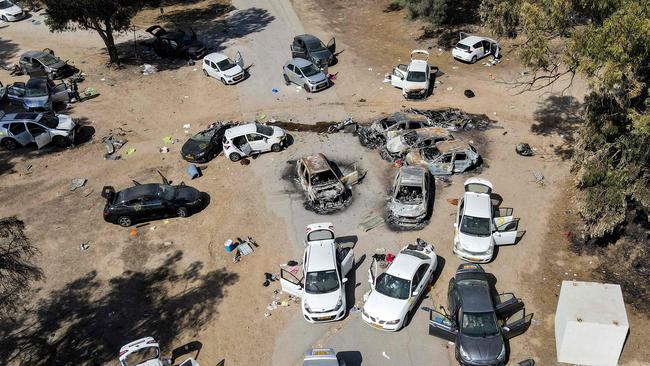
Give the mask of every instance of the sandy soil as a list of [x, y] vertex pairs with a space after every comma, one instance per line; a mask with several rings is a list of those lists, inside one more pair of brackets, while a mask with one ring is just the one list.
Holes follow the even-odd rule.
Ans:
[[[94, 86], [101, 94], [95, 99], [73, 105], [68, 112], [95, 132], [91, 140], [72, 149], [21, 150], [14, 153], [0, 152], [0, 216], [17, 215], [27, 224], [27, 233], [42, 253], [38, 264], [47, 274], [30, 303], [32, 318], [40, 326], [19, 326], [20, 334], [32, 336], [38, 346], [25, 351], [33, 357], [54, 357], [44, 364], [55, 364], [54, 349], [78, 364], [114, 363], [120, 345], [148, 334], [160, 339], [165, 353], [194, 340], [202, 343], [199, 360], [202, 364], [267, 365], [283, 350], [283, 334], [292, 333], [299, 309], [293, 305], [273, 311], [270, 317], [263, 316], [277, 286], [262, 287], [263, 273], [276, 271], [277, 265], [300, 254], [302, 221], [312, 219], [295, 204], [301, 197], [280, 187], [286, 161], [311, 152], [317, 146], [350, 161], [362, 160], [372, 179], [357, 188], [364, 191], [363, 205], [332, 218], [352, 231], [359, 215], [377, 208], [371, 196], [380, 196], [392, 171], [371, 151], [346, 150], [356, 140], [345, 134], [331, 139], [311, 133], [294, 133], [296, 142], [285, 153], [264, 155], [244, 167], [220, 157], [208, 164], [203, 177], [190, 184], [211, 194], [211, 206], [191, 218], [153, 222], [137, 229], [137, 237], [130, 237], [130, 230], [104, 223], [100, 213], [104, 204], [99, 194], [104, 184], [122, 188], [131, 185], [131, 180], [158, 181], [157, 169], [176, 182], [187, 181], [186, 165], [177, 154], [187, 135], [181, 126], [190, 122], [193, 134], [212, 121], [249, 118], [257, 113], [251, 100], [240, 99], [251, 94], [250, 86], [225, 87], [202, 76], [199, 66], [160, 62], [151, 54], [139, 49], [141, 59], [120, 69], [107, 69], [99, 36], [89, 32], [50, 34], [42, 23], [41, 13], [27, 20], [2, 27], [0, 63], [13, 63], [25, 50], [49, 47], [87, 72], [87, 79], [80, 87]], [[496, 66], [468, 65], [453, 61], [448, 51], [440, 51], [429, 41], [416, 42], [419, 27], [399, 13], [382, 13], [386, 1], [329, 1], [311, 0], [293, 3], [305, 31], [326, 38], [336, 35], [340, 61], [330, 72], [338, 72], [335, 87], [307, 101], [303, 94], [280, 99], [269, 108], [268, 117], [296, 117], [310, 122], [330, 119], [342, 112], [364, 121], [409, 105], [417, 108], [458, 107], [473, 113], [484, 113], [496, 121], [492, 130], [460, 136], [479, 144], [486, 163], [477, 173], [490, 179], [508, 207], [513, 207], [527, 233], [520, 244], [500, 249], [496, 260], [485, 267], [498, 277], [497, 289], [520, 296], [536, 317], [529, 331], [511, 343], [513, 362], [532, 357], [541, 365], [554, 364], [553, 315], [561, 279], [591, 280], [597, 259], [569, 254], [564, 234], [572, 216], [569, 163], [565, 160], [584, 86], [578, 83], [559, 96], [563, 84], [539, 93], [516, 94], [509, 85], [523, 70], [505, 44], [503, 62]], [[449, 183], [438, 186], [434, 216], [430, 225], [418, 233], [397, 233], [381, 228], [360, 235], [360, 249], [370, 251], [377, 242], [390, 243], [392, 249], [419, 236], [431, 240], [448, 263], [426, 302], [432, 305], [445, 304], [447, 282], [460, 261], [451, 254], [451, 221], [456, 208], [445, 201], [460, 196], [465, 176], [454, 176]], [[410, 49], [431, 47], [431, 62], [443, 71], [433, 95], [424, 102], [407, 102], [381, 79], [396, 63], [407, 61]], [[247, 35], [221, 36], [223, 8], [208, 0], [191, 4], [191, 17], [210, 40], [227, 42], [228, 46], [246, 45]], [[629, 309], [631, 333], [620, 364], [640, 365], [650, 357], [642, 341], [649, 322]], [[100, 138], [120, 126], [129, 132], [121, 161], [105, 161]], [[250, 235], [260, 243], [254, 254], [235, 264], [222, 247], [225, 239]], [[144, 28], [160, 18], [158, 8], [142, 12], [135, 20], [137, 38], [145, 38]], [[536, 157], [526, 158], [514, 154], [514, 145], [524, 140], [539, 151]], [[180, 140], [167, 155], [157, 152], [165, 135]], [[161, 72], [143, 76], [139, 65], [147, 60], [159, 64]], [[67, 190], [71, 178], [87, 177], [87, 186], [73, 192]], [[187, 19], [173, 13], [187, 9], [166, 6], [163, 21]], [[133, 46], [131, 34], [119, 38], [124, 53]], [[26, 79], [0, 71], [3, 84]], [[533, 172], [543, 172], [545, 185], [534, 183]], [[469, 100], [461, 93], [470, 87], [478, 96]], [[366, 266], [361, 266], [357, 282], [365, 281]], [[91, 249], [80, 252], [78, 244], [88, 241]], [[317, 342], [329, 339], [325, 335], [313, 334]], [[123, 155], [130, 146], [137, 150], [132, 156]], [[288, 359], [298, 360], [289, 348]], [[274, 86], [258, 85], [266, 91]], [[244, 83], [257, 83], [254, 77]]]

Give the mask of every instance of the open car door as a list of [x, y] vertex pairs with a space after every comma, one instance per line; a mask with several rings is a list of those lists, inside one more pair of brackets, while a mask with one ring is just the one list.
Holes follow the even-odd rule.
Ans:
[[290, 295], [298, 297], [302, 297], [302, 292], [303, 288], [302, 279], [299, 279], [290, 272], [281, 267], [280, 274], [280, 282], [282, 291]]
[[14, 84], [8, 85], [6, 89], [7, 97], [10, 103], [17, 104], [21, 104], [25, 94], [25, 82], [15, 82]]
[[340, 265], [342, 276], [344, 279], [348, 274], [351, 270], [354, 265], [354, 254], [352, 248], [342, 248], [336, 250], [340, 252], [340, 256], [343, 257], [340, 261]]
[[360, 172], [355, 167], [354, 171], [342, 177], [341, 180], [342, 183], [347, 186], [351, 186], [356, 184], [360, 182], [365, 176], [367, 172], [365, 172], [362, 174], [358, 173]]
[[235, 58], [234, 62], [242, 68], [244, 68], [244, 61], [242, 56], [240, 52], [238, 51], [235, 57]]
[[530, 325], [532, 320], [533, 314], [526, 314], [525, 309], [522, 309], [506, 319], [504, 326], [502, 328], [504, 338], [509, 339], [517, 336], [523, 334], [527, 330]]
[[407, 65], [403, 64], [399, 64], [398, 66], [394, 68], [390, 79], [391, 81], [391, 85], [398, 88], [403, 89], [406, 76], [407, 76]]
[[507, 318], [524, 308], [524, 303], [520, 299], [516, 298], [513, 293], [503, 293], [497, 295], [494, 299], [495, 307], [495, 311], [499, 318]]
[[200, 366], [198, 362], [192, 358], [191, 357], [182, 362], [179, 366]]
[[378, 266], [377, 259], [375, 258], [374, 257], [371, 263], [368, 272], [368, 282], [369, 282], [372, 289], [376, 288], [375, 287], [375, 283], [378, 273]]
[[500, 208], [497, 217], [493, 218], [493, 223], [495, 230], [493, 234], [493, 238], [496, 245], [508, 245], [515, 244], [518, 234], [518, 227], [519, 219], [512, 216], [513, 208]]
[[414, 49], [411, 53], [411, 60], [417, 60], [428, 61], [429, 57], [429, 52], [425, 50], [419, 49], [415, 50]]
[[52, 102], [54, 103], [58, 103], [67, 102], [69, 99], [68, 89], [66, 84], [64, 83], [66, 82], [61, 82], [52, 89], [51, 94]]
[[447, 316], [432, 309], [429, 309], [430, 314], [429, 329], [429, 334], [436, 337], [444, 339], [451, 342], [456, 342], [457, 332], [458, 332], [451, 319]]
[[334, 37], [332, 37], [328, 43], [327, 45], [327, 49], [334, 55], [336, 51], [336, 42]]
[[49, 132], [45, 131], [34, 136], [34, 140], [37, 145], [38, 149], [40, 149], [48, 144], [52, 141], [52, 138]]

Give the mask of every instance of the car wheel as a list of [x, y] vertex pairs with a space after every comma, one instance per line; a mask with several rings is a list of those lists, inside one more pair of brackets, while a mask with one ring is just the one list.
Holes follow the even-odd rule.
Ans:
[[176, 215], [179, 217], [183, 218], [188, 216], [188, 212], [187, 208], [183, 207], [179, 207], [176, 211]]
[[284, 76], [285, 83], [287, 86], [291, 84], [291, 82], [286, 74], [282, 75]]
[[476, 55], [475, 57], [474, 55], [471, 60], [472, 65], [473, 64], [476, 63], [477, 59]]
[[220, 79], [223, 84], [226, 85], [227, 85], [226, 81], [223, 77]]
[[60, 136], [56, 136], [53, 140], [53, 142], [56, 146], [61, 147], [68, 147], [70, 144], [70, 140], [66, 138]]
[[126, 216], [122, 216], [118, 218], [118, 224], [123, 227], [128, 227], [132, 225], [132, 221], [130, 217]]
[[240, 160], [241, 158], [241, 156], [237, 153], [233, 153], [229, 155], [230, 160], [234, 162], [236, 162]]
[[305, 92], [310, 93], [310, 89], [308, 85], [306, 83], [305, 85], [304, 83], [303, 88], [305, 91]]
[[276, 143], [271, 146], [271, 151], [273, 152], [277, 152], [281, 151], [282, 148], [280, 144]]
[[6, 16], [3, 15], [2, 17], [2, 21], [7, 22], [8, 22], [8, 18], [7, 20]]
[[19, 147], [17, 142], [14, 140], [10, 138], [9, 138], [2, 141], [2, 147], [7, 150], [14, 150], [18, 148]]
[[203, 73], [206, 77], [210, 77], [209, 76], [208, 72], [204, 69], [203, 68]]

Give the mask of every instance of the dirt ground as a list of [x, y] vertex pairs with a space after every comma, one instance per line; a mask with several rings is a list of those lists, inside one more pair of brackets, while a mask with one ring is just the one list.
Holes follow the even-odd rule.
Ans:
[[[394, 171], [371, 150], [349, 157], [354, 136], [341, 134], [331, 138], [310, 132], [293, 132], [295, 143], [284, 153], [263, 155], [246, 166], [232, 163], [221, 156], [205, 166], [202, 178], [189, 182], [178, 150], [185, 139], [213, 121], [250, 119], [251, 114], [266, 113], [268, 118], [293, 118], [295, 122], [328, 121], [343, 112], [363, 122], [405, 107], [428, 108], [453, 107], [487, 115], [496, 122], [486, 131], [458, 136], [479, 145], [485, 162], [479, 171], [438, 182], [433, 221], [420, 233], [394, 233], [382, 227], [358, 236], [362, 247], [369, 250], [376, 241], [394, 249], [418, 236], [432, 242], [447, 264], [427, 300], [431, 305], [445, 305], [447, 282], [460, 262], [451, 252], [453, 207], [445, 201], [460, 196], [464, 178], [479, 174], [491, 180], [507, 207], [513, 207], [527, 233], [518, 245], [500, 248], [496, 260], [484, 267], [498, 277], [497, 290], [515, 293], [535, 315], [531, 329], [511, 342], [511, 361], [533, 358], [541, 365], [555, 365], [553, 318], [561, 279], [594, 280], [597, 258], [573, 255], [567, 248], [575, 213], [568, 157], [585, 87], [578, 81], [561, 95], [564, 84], [536, 93], [517, 94], [508, 83], [515, 81], [524, 70], [506, 43], [501, 64], [492, 66], [461, 64], [430, 41], [417, 41], [420, 24], [406, 20], [403, 12], [383, 13], [387, 1], [352, 0], [344, 1], [306, 0], [292, 3], [305, 31], [326, 39], [336, 36], [340, 62], [329, 71], [337, 74], [335, 87], [309, 97], [284, 87], [274, 105], [256, 110], [252, 100], [242, 100], [251, 84], [269, 92], [274, 85], [256, 85], [255, 65], [250, 79], [229, 88], [203, 76], [199, 64], [188, 66], [181, 62], [162, 62], [144, 48], [121, 69], [108, 68], [100, 37], [90, 32], [48, 33], [40, 12], [23, 21], [0, 26], [0, 64], [13, 64], [23, 51], [52, 47], [60, 57], [71, 60], [88, 75], [79, 88], [93, 87], [100, 93], [97, 98], [72, 105], [66, 112], [83, 123], [91, 139], [69, 150], [24, 148], [16, 152], [0, 152], [0, 217], [16, 215], [25, 222], [28, 236], [42, 252], [38, 264], [46, 274], [46, 281], [36, 284], [24, 321], [0, 326], [6, 342], [35, 365], [115, 364], [120, 345], [150, 334], [160, 341], [166, 355], [183, 344], [200, 345], [198, 361], [210, 365], [226, 359], [226, 365], [271, 365], [283, 348], [283, 332], [291, 332], [298, 308], [294, 303], [263, 316], [277, 286], [262, 287], [265, 272], [277, 272], [277, 265], [300, 255], [304, 212], [287, 202], [301, 198], [279, 185], [287, 161], [321, 148], [350, 161], [360, 161], [371, 172], [370, 181], [357, 187], [370, 203], [322, 220], [353, 228], [361, 213], [381, 209], [381, 191]], [[209, 194], [211, 203], [205, 210], [189, 218], [155, 221], [137, 228], [135, 237], [129, 230], [103, 222], [101, 211], [105, 202], [99, 195], [104, 184], [124, 189], [133, 181], [159, 181], [158, 170], [175, 182], [184, 181]], [[144, 11], [135, 18], [137, 39], [147, 38], [142, 29], [155, 22], [183, 24], [192, 23], [195, 30], [214, 46], [246, 44], [251, 35], [282, 19], [257, 15], [255, 25], [231, 31], [223, 15], [232, 10], [225, 2], [204, 0], [178, 5]], [[396, 63], [405, 62], [414, 47], [431, 51], [431, 62], [442, 70], [432, 96], [425, 101], [404, 102], [400, 92], [381, 81]], [[621, 359], [621, 365], [648, 365], [650, 351], [644, 346], [650, 320], [628, 309], [631, 332]], [[254, 254], [235, 264], [222, 247], [224, 240], [251, 235], [259, 244]], [[120, 161], [104, 161], [101, 139], [119, 127], [128, 132]], [[525, 140], [538, 151], [535, 157], [526, 158], [514, 154], [514, 145]], [[131, 54], [133, 33], [119, 37], [120, 51]], [[158, 64], [160, 71], [147, 77], [140, 72], [143, 62]], [[158, 152], [166, 135], [178, 140], [166, 155]], [[83, 188], [70, 192], [67, 185], [77, 176], [89, 180]], [[2, 84], [25, 80], [0, 69]], [[544, 185], [535, 182], [533, 172], [544, 173]], [[5, 350], [0, 355], [9, 364], [21, 364], [20, 358], [5, 359]], [[465, 99], [463, 90], [472, 88], [477, 97]], [[358, 282], [364, 282], [367, 265], [360, 267]], [[81, 252], [78, 245], [87, 242], [91, 248]], [[126, 148], [134, 148], [136, 153], [126, 156]], [[288, 348], [288, 359], [297, 360]]]

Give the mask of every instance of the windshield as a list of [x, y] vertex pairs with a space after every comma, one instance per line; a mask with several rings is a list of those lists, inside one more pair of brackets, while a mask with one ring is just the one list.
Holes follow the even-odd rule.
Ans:
[[484, 313], [464, 313], [462, 317], [462, 325], [461, 323], [462, 334], [472, 337], [484, 337], [498, 335], [498, 329], [495, 316], [493, 312], [486, 312]]
[[335, 174], [330, 170], [320, 172], [316, 173], [311, 176], [311, 184], [314, 185], [322, 185], [334, 183], [337, 180]]
[[408, 72], [406, 79], [407, 81], [414, 82], [425, 82], [426, 80], [426, 74], [425, 72], [417, 71], [410, 71], [412, 72]]
[[315, 230], [310, 232], [307, 236], [307, 241], [312, 241], [329, 240], [334, 239], [334, 234], [332, 231], [328, 230], [320, 229], [322, 230]]
[[127, 366], [131, 366], [140, 364], [153, 359], [158, 359], [159, 355], [159, 349], [156, 347], [147, 347], [138, 350], [132, 353], [127, 355], [124, 362]]
[[5, 0], [1, 0], [0, 3], [0, 9], [6, 9], [11, 7], [14, 5], [10, 2]]
[[211, 129], [210, 130], [206, 130], [199, 133], [191, 137], [190, 139], [194, 141], [201, 142], [209, 142], [213, 137], [216, 131], [217, 130]]
[[222, 71], [225, 71], [230, 69], [236, 66], [236, 64], [229, 58], [227, 58], [217, 63], [218, 68]]
[[384, 295], [390, 297], [404, 300], [409, 298], [410, 282], [411, 281], [403, 279], [390, 275], [391, 274], [382, 273], [378, 278], [375, 286], [375, 290]]
[[272, 127], [259, 124], [256, 124], [256, 132], [263, 135], [268, 136], [272, 136], [273, 134], [273, 129]]
[[465, 215], [462, 219], [461, 224], [460, 231], [465, 234], [477, 236], [489, 236], [491, 233], [490, 218], [484, 218], [476, 217]]
[[58, 117], [51, 115], [47, 114], [43, 114], [42, 119], [41, 118], [40, 123], [45, 125], [50, 128], [55, 128], [59, 125], [59, 121]]
[[162, 198], [166, 200], [172, 200], [175, 198], [176, 194], [176, 188], [172, 187], [173, 186], [161, 184], [159, 187], [160, 187], [160, 192], [159, 190], [158, 195]]
[[27, 97], [42, 97], [48, 95], [47, 85], [45, 79], [32, 79], [27, 83], [25, 95]]
[[50, 54], [47, 54], [47, 53], [42, 56], [38, 59], [42, 62], [41, 63], [47, 66], [54, 64], [60, 61], [59, 60], [59, 59]]
[[337, 273], [335, 269], [330, 270], [313, 272], [307, 272], [306, 276], [305, 285], [305, 291], [308, 293], [318, 294], [327, 293], [331, 292], [339, 288], [339, 281]]
[[305, 77], [308, 77], [313, 76], [319, 73], [320, 73], [320, 71], [315, 65], [311, 64], [299, 69], [301, 70]]
[[461, 49], [468, 52], [470, 51], [470, 47], [471, 46], [460, 43], [457, 43], [456, 46], [456, 48]]
[[424, 198], [423, 193], [422, 187], [418, 186], [401, 186], [398, 190], [396, 196], [396, 200], [401, 203], [406, 204], [417, 204], [422, 203]]
[[306, 43], [307, 48], [311, 51], [313, 52], [316, 51], [320, 51], [326, 48], [322, 41], [315, 39], [308, 41]]

